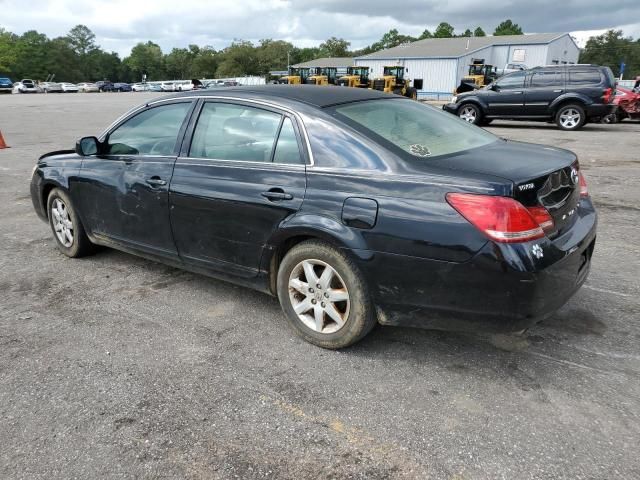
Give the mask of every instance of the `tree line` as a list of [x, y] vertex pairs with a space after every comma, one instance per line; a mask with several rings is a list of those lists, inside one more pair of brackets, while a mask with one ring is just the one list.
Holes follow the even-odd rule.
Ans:
[[[0, 74], [16, 79], [31, 78], [43, 80], [53, 73], [56, 80], [73, 82], [105, 80], [131, 82], [140, 81], [144, 73], [148, 80], [234, 77], [248, 75], [264, 75], [273, 70], [285, 70], [288, 65], [312, 60], [319, 57], [339, 57], [364, 55], [421, 39], [481, 36], [487, 35], [481, 27], [457, 33], [452, 25], [442, 21], [433, 32], [426, 30], [417, 37], [402, 34], [393, 28], [370, 46], [357, 50], [351, 50], [349, 41], [341, 38], [331, 37], [316, 47], [300, 48], [287, 41], [270, 39], [263, 39], [256, 43], [244, 40], [235, 40], [225, 48], [218, 50], [210, 46], [190, 45], [186, 48], [174, 48], [165, 54], [159, 45], [151, 41], [137, 43], [126, 58], [122, 58], [115, 52], [107, 52], [97, 45], [94, 33], [84, 25], [74, 26], [66, 36], [49, 39], [46, 35], [33, 30], [18, 35], [0, 28]], [[603, 35], [589, 39], [579, 61], [609, 65], [618, 75], [620, 60], [625, 58], [627, 65], [626, 76], [631, 73], [640, 74], [640, 41], [624, 37], [621, 31], [610, 31]], [[506, 19], [495, 28], [493, 35], [523, 35], [522, 27]]]

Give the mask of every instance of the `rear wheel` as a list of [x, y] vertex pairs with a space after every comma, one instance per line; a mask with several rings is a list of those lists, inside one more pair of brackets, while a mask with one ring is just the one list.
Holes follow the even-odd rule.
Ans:
[[287, 253], [279, 267], [277, 282], [278, 295], [281, 305], [289, 323], [297, 334], [310, 343], [324, 348], [335, 349], [346, 347], [360, 340], [375, 326], [376, 322], [366, 285], [362, 275], [356, 265], [342, 252], [323, 242], [317, 241], [306, 241], [295, 246]]
[[88, 238], [81, 222], [74, 208], [68, 195], [63, 190], [56, 188], [49, 195], [47, 202], [47, 210], [49, 222], [55, 240], [58, 248], [63, 254], [69, 257], [76, 258], [88, 255], [93, 252], [93, 245]]
[[406, 97], [410, 98], [414, 100], [417, 100], [417, 91], [415, 88], [411, 87], [410, 87], [406, 89]]
[[482, 114], [479, 108], [473, 104], [469, 103], [461, 106], [458, 113], [459, 118], [473, 124], [478, 125], [482, 122]]
[[568, 105], [561, 106], [556, 115], [556, 123], [561, 130], [579, 130], [586, 122], [586, 115], [582, 106], [575, 104], [568, 104]]

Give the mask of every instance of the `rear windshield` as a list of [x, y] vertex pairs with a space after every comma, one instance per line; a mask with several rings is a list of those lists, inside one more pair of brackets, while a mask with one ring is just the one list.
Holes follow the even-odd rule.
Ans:
[[391, 145], [416, 158], [431, 158], [484, 146], [497, 141], [497, 137], [450, 114], [415, 101], [400, 99], [371, 100], [335, 107], [336, 116], [385, 146]]

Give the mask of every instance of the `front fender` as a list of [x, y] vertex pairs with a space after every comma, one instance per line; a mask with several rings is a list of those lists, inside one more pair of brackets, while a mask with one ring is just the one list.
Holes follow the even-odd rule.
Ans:
[[466, 97], [458, 100], [457, 104], [461, 106], [461, 105], [469, 103], [473, 103], [479, 106], [483, 111], [484, 112], [487, 108], [487, 103], [482, 100], [478, 97], [474, 96], [469, 96], [471, 97]]

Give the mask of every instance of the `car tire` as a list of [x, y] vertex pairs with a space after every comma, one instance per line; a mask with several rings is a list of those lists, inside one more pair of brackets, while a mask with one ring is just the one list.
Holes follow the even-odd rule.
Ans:
[[566, 104], [559, 108], [556, 114], [556, 123], [559, 128], [563, 130], [572, 131], [582, 128], [586, 122], [586, 116], [583, 106], [576, 104]]
[[296, 245], [286, 254], [279, 267], [277, 278], [277, 291], [279, 300], [289, 324], [298, 335], [309, 343], [328, 349], [338, 349], [352, 345], [369, 333], [376, 324], [376, 319], [366, 283], [356, 264], [343, 252], [324, 242], [311, 240]]
[[472, 103], [467, 103], [460, 106], [458, 110], [458, 114], [459, 118], [472, 124], [476, 125], [480, 125], [482, 122], [482, 113], [479, 107]]
[[79, 217], [67, 193], [60, 189], [55, 187], [50, 193], [47, 200], [47, 213], [51, 229], [57, 246], [61, 253], [72, 258], [77, 258], [89, 255], [94, 252], [94, 247], [87, 236]]
[[406, 97], [411, 98], [409, 99], [417, 100], [417, 91], [415, 88], [411, 87], [410, 87], [406, 89]]

